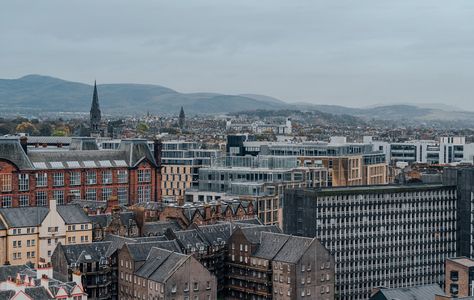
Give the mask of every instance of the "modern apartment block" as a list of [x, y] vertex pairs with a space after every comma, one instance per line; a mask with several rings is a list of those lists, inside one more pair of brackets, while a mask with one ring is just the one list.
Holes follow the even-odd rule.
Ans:
[[264, 155], [297, 157], [300, 166], [308, 166], [321, 165], [328, 170], [328, 186], [347, 186], [362, 185], [385, 184], [389, 183], [388, 178], [388, 170], [385, 153], [374, 149], [370, 143], [348, 143], [344, 137], [333, 137], [329, 143], [323, 142], [304, 142], [300, 143], [278, 142], [262, 142], [250, 141], [242, 136], [234, 136], [228, 139], [228, 145], [227, 150], [232, 152], [233, 155]]
[[191, 197], [192, 201], [199, 201], [199, 196], [207, 196], [236, 198], [242, 201], [254, 201], [254, 209], [264, 224], [280, 224], [281, 218], [280, 202], [285, 188], [302, 187], [316, 187], [327, 186], [327, 170], [319, 166], [305, 167], [299, 167], [296, 157], [266, 156], [227, 156], [213, 161], [212, 167], [199, 169], [199, 191], [187, 191], [187, 200]]
[[38, 148], [29, 149], [26, 138], [22, 136], [21, 140], [8, 138], [0, 139], [0, 203], [2, 207], [47, 206], [49, 198], [57, 200], [58, 205], [68, 203], [75, 200], [102, 201], [107, 201], [112, 197], [117, 197], [120, 203], [126, 205], [141, 202], [158, 201], [160, 197], [160, 170], [152, 153], [144, 140], [123, 140], [117, 150], [99, 150], [94, 138], [73, 138], [68, 149], [61, 149], [51, 150]]
[[456, 186], [437, 184], [427, 185], [350, 187], [311, 189], [298, 189], [286, 190], [283, 200], [283, 231], [288, 234], [317, 238], [335, 256], [336, 296], [340, 299], [368, 299], [373, 288], [381, 286], [391, 288], [444, 282], [444, 259], [457, 256], [458, 236], [458, 202]]
[[375, 141], [369, 136], [364, 137], [364, 142], [372, 144], [374, 151], [381, 151], [385, 153], [388, 162], [397, 163], [395, 162], [417, 163], [440, 164], [446, 164], [458, 162], [473, 162], [474, 152], [474, 144], [465, 142], [465, 137], [441, 137], [438, 141], [434, 140], [412, 140], [404, 142], [393, 143], [381, 141]]
[[221, 151], [217, 150], [203, 149], [197, 142], [178, 141], [164, 141], [161, 154], [162, 170], [162, 180], [161, 187], [163, 196], [176, 196], [183, 199], [185, 190], [193, 187], [197, 187], [198, 183], [199, 169], [203, 167], [209, 167], [211, 164], [211, 160], [221, 155]]

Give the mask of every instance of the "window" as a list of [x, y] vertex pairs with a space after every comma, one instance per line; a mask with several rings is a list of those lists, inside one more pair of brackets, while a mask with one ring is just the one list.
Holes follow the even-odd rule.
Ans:
[[65, 203], [64, 194], [64, 190], [54, 190], [53, 193], [53, 199], [55, 199], [58, 205], [61, 205]]
[[57, 187], [62, 186], [64, 186], [64, 173], [59, 173], [53, 173], [53, 186]]
[[10, 196], [3, 196], [2, 198], [1, 196], [1, 200], [2, 206], [3, 208], [7, 208], [12, 206], [12, 197]]
[[124, 187], [119, 187], [117, 190], [117, 197], [120, 204], [128, 204], [128, 188]]
[[206, 289], [209, 290], [211, 289], [211, 286], [210, 281], [207, 281], [206, 284]]
[[7, 192], [12, 190], [12, 175], [10, 174], [0, 174], [0, 187], [2, 192]]
[[184, 286], [184, 290], [185, 292], [189, 291], [189, 283], [187, 282], [185, 282]]
[[47, 173], [37, 173], [36, 176], [36, 186], [39, 187], [47, 187], [48, 184], [47, 179]]
[[102, 200], [104, 201], [108, 201], [112, 195], [112, 188], [103, 188], [102, 191]]
[[18, 180], [19, 190], [22, 191], [28, 191], [29, 189], [29, 175], [27, 174], [19, 174], [18, 176]]
[[76, 171], [72, 171], [74, 172], [70, 172], [70, 186], [76, 186], [81, 185], [81, 173]]
[[36, 205], [39, 206], [46, 206], [47, 204], [47, 192], [45, 191], [37, 191], [36, 194]]
[[86, 200], [95, 201], [97, 200], [96, 191], [96, 189], [86, 189]]
[[112, 171], [110, 170], [104, 170], [102, 173], [102, 183], [105, 184], [112, 184]]
[[171, 291], [172, 293], [176, 293], [177, 288], [176, 284], [173, 284], [172, 287]]
[[199, 287], [198, 282], [194, 282], [193, 285], [193, 287], [194, 291], [198, 291], [199, 289]]
[[91, 185], [96, 184], [97, 182], [97, 176], [96, 171], [87, 171], [86, 176], [86, 184]]
[[138, 182], [141, 183], [146, 183], [151, 181], [151, 170], [149, 169], [140, 169], [142, 170], [138, 170]]
[[128, 171], [126, 170], [117, 170], [117, 179], [118, 183], [128, 183]]
[[81, 190], [77, 189], [71, 189], [69, 192], [70, 200], [80, 200], [82, 199], [81, 194]]
[[48, 257], [51, 257], [51, 252], [53, 251], [49, 250], [48, 251]]
[[150, 186], [138, 186], [138, 201], [139, 203], [144, 202], [149, 202], [151, 199], [151, 193]]
[[24, 207], [29, 206], [29, 195], [20, 195], [19, 198], [19, 205], [20, 207]]
[[450, 279], [453, 281], [458, 281], [459, 278], [458, 271], [451, 271], [450, 274]]

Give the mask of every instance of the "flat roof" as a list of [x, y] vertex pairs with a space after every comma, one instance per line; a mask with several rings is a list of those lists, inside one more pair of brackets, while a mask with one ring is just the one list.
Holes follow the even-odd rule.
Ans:
[[341, 194], [364, 193], [374, 193], [387, 192], [392, 193], [399, 192], [403, 192], [415, 190], [425, 190], [442, 189], [453, 188], [454, 186], [445, 185], [441, 184], [414, 184], [400, 185], [390, 184], [388, 185], [372, 185], [340, 187], [333, 187], [311, 188], [302, 188], [303, 190], [308, 191], [312, 191], [322, 195], [327, 194]]

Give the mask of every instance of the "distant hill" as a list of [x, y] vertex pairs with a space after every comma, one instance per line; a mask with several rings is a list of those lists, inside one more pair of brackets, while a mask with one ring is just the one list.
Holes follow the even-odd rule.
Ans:
[[[245, 109], [265, 109], [270, 105], [274, 108], [284, 108], [289, 105], [274, 98], [257, 95], [227, 95], [212, 93], [180, 93], [168, 88], [156, 85], [130, 84], [99, 84], [98, 89], [101, 108], [107, 114], [131, 114], [149, 111], [153, 113], [177, 113], [182, 105], [187, 113], [218, 113], [233, 112]], [[21, 78], [10, 80], [0, 79], [0, 109], [4, 111], [20, 112], [26, 110], [31, 111], [58, 112], [62, 111], [75, 112], [89, 112], [92, 94], [92, 85], [67, 81], [51, 77], [38, 75], [28, 75]]]
[[[381, 120], [408, 120], [412, 122], [458, 122], [464, 126], [472, 126], [474, 118], [474, 112], [452, 110], [446, 105], [385, 105], [366, 108], [354, 108], [335, 105], [299, 103], [288, 103], [269, 96], [250, 94], [230, 95], [200, 92], [196, 93], [181, 93], [169, 88], [157, 85], [135, 84], [99, 84], [98, 89], [101, 108], [104, 113], [114, 115], [121, 115], [141, 114], [147, 111], [154, 113], [177, 114], [182, 105], [187, 114], [198, 114], [231, 113], [255, 110], [289, 110], [316, 111], [336, 115], [348, 115], [368, 120], [374, 119]], [[68, 81], [47, 76], [37, 75], [29, 75], [16, 79], [0, 79], [0, 113], [11, 114], [26, 112], [89, 112], [92, 94], [92, 85]]]

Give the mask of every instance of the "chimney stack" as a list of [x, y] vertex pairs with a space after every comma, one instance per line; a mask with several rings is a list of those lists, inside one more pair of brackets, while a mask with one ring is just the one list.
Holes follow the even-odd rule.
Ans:
[[21, 136], [20, 139], [20, 143], [22, 148], [25, 153], [26, 155], [27, 153], [27, 144], [28, 138], [25, 136]]

